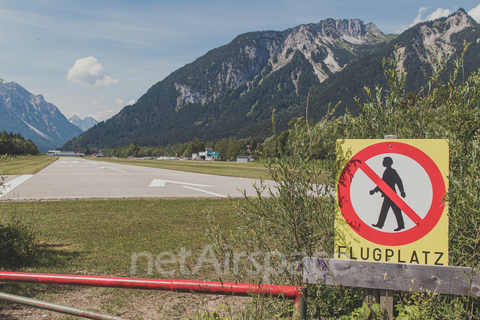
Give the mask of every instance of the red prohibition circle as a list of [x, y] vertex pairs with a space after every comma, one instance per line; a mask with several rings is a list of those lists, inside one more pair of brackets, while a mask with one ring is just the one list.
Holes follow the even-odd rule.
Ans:
[[[441, 200], [445, 194], [446, 189], [443, 177], [439, 169], [433, 160], [421, 150], [405, 143], [397, 142], [382, 142], [370, 146], [363, 149], [353, 156], [349, 161], [342, 172], [337, 187], [337, 199], [340, 210], [349, 226], [361, 237], [376, 244], [388, 246], [398, 246], [412, 243], [422, 238], [426, 235], [435, 227], [442, 215], [444, 210], [444, 204]], [[433, 196], [431, 205], [427, 214], [423, 220], [415, 221], [416, 225], [408, 230], [393, 233], [385, 232], [374, 228], [363, 222], [355, 211], [352, 204], [350, 194], [350, 189], [352, 180], [356, 173], [366, 161], [375, 156], [387, 153], [400, 154], [409, 157], [418, 163], [426, 172], [430, 180], [433, 190]]]

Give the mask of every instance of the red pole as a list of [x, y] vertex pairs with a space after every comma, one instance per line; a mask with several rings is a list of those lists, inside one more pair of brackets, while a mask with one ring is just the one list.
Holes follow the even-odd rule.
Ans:
[[305, 309], [305, 292], [304, 287], [298, 286], [263, 285], [244, 283], [224, 282], [185, 280], [167, 280], [112, 277], [105, 277], [74, 275], [64, 275], [32, 273], [6, 272], [0, 272], [0, 281], [7, 282], [17, 282], [66, 285], [104, 287], [170, 291], [211, 294], [228, 295], [248, 296], [252, 294], [259, 294], [267, 296], [282, 297], [291, 300], [295, 300], [295, 304], [299, 313], [306, 313], [300, 309]]

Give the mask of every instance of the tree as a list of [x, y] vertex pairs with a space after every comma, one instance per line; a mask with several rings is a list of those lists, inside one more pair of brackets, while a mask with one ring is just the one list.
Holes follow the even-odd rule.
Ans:
[[25, 140], [25, 138], [18, 133], [14, 135], [12, 132], [8, 133], [4, 130], [0, 135], [0, 154], [21, 155], [36, 155], [40, 153], [36, 145], [30, 140]]
[[195, 138], [194, 145], [194, 152], [198, 153], [199, 152], [205, 151], [205, 142], [199, 140], [199, 138]]
[[256, 138], [253, 138], [250, 145], [250, 150], [252, 153], [256, 150], [257, 146], [257, 142]]
[[183, 155], [187, 157], [191, 157], [193, 153], [197, 153], [194, 151], [196, 150], [194, 142], [190, 141], [192, 142], [189, 142], [183, 154]]
[[229, 140], [230, 139], [225, 138], [220, 140], [215, 143], [215, 151], [218, 152], [219, 152], [219, 157], [223, 159], [227, 159], [227, 147]]

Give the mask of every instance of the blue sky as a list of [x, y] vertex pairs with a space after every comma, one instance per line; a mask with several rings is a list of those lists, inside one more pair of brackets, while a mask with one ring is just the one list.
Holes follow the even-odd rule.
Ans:
[[302, 24], [314, 23], [327, 18], [342, 19], [358, 18], [366, 23], [373, 22], [385, 33], [399, 33], [415, 23], [448, 15], [462, 7], [480, 22], [480, 1], [460, 1], [452, 5], [452, 1], [436, 0], [399, 1], [377, 0], [360, 1], [302, 0], [248, 0], [244, 1], [214, 0], [178, 0], [174, 1], [152, 0], [0, 0], [0, 78], [9, 81], [15, 81], [34, 94], [43, 94], [45, 100], [56, 105], [65, 116], [69, 117], [75, 114], [81, 117], [92, 116], [99, 120], [109, 119], [127, 104], [133, 103], [153, 85], [184, 65], [193, 61], [210, 50], [228, 43], [239, 34], [252, 31], [274, 30], [279, 31]]

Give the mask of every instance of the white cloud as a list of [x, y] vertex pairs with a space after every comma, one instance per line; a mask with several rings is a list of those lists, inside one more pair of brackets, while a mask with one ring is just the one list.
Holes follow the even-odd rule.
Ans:
[[423, 11], [424, 13], [427, 9], [428, 11], [428, 7], [422, 7], [418, 10], [418, 14], [417, 16], [414, 20], [412, 24], [411, 23], [410, 27], [415, 25], [423, 21], [422, 16], [421, 18]]
[[426, 21], [435, 20], [442, 17], [446, 17], [450, 15], [452, 13], [450, 9], [437, 8], [437, 10], [427, 16]]
[[97, 121], [101, 121], [106, 120], [112, 117], [117, 114], [120, 110], [119, 109], [115, 107], [111, 107], [111, 108], [101, 111], [97, 111], [94, 117]]
[[478, 6], [472, 9], [468, 12], [469, 15], [478, 22], [480, 21], [480, 3]]
[[73, 82], [83, 84], [99, 86], [107, 86], [119, 83], [119, 79], [114, 79], [108, 76], [104, 75], [104, 69], [95, 57], [89, 56], [91, 57], [82, 58], [77, 60], [71, 69], [68, 70], [67, 79]]
[[133, 105], [136, 101], [137, 100], [133, 99], [125, 103], [125, 101], [121, 99], [116, 99], [116, 102], [115, 100], [116, 105], [124, 106], [129, 105]]
[[426, 18], [422, 18], [423, 13], [424, 13], [430, 8], [426, 7], [422, 7], [418, 10], [418, 14], [410, 25], [409, 27], [411, 27], [421, 22], [426, 21], [435, 20], [442, 17], [445, 17], [451, 14], [453, 12], [449, 9], [438, 8], [433, 12], [429, 14], [428, 14]]
[[105, 75], [104, 77], [95, 81], [95, 86], [108, 86], [111, 84], [115, 84], [119, 83], [119, 79], [113, 79], [110, 77]]

